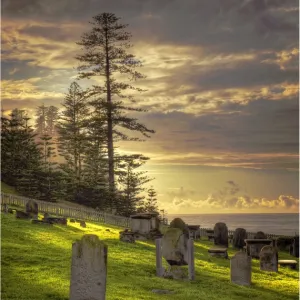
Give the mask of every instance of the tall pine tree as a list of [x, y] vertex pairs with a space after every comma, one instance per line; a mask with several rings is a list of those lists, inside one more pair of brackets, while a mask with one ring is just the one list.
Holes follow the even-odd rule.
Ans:
[[[130, 42], [131, 35], [125, 30], [128, 25], [119, 23], [119, 19], [113, 13], [103, 13], [94, 17], [91, 23], [92, 27], [91, 31], [84, 34], [81, 41], [77, 44], [83, 46], [84, 53], [76, 58], [82, 63], [78, 68], [79, 74], [79, 78], [103, 77], [102, 84], [94, 85], [89, 90], [89, 95], [97, 95], [97, 106], [102, 108], [105, 112], [106, 137], [108, 160], [109, 183], [110, 193], [114, 196], [115, 188], [115, 162], [114, 143], [118, 138], [122, 140], [132, 140], [122, 129], [139, 132], [146, 137], [151, 133], [155, 132], [149, 129], [134, 118], [130, 118], [127, 114], [128, 111], [143, 111], [136, 107], [127, 106], [124, 101], [125, 99], [133, 101], [132, 95], [127, 95], [126, 92], [131, 90], [142, 91], [142, 90], [133, 86], [130, 82], [144, 77], [136, 69], [141, 66], [141, 62], [133, 55], [126, 52], [131, 47]], [[120, 75], [124, 75], [128, 77], [128, 82], [123, 82], [119, 80]]]

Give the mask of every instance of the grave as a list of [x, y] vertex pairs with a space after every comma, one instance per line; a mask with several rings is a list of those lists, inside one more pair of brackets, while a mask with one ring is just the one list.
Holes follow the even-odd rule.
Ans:
[[191, 238], [195, 239], [193, 240], [200, 239], [200, 225], [186, 225], [188, 226], [190, 238]]
[[135, 243], [135, 234], [127, 229], [123, 230], [125, 231], [120, 231], [119, 233], [119, 237], [120, 241], [131, 243]]
[[206, 230], [206, 234], [208, 238], [209, 241], [214, 241], [214, 230]]
[[245, 229], [243, 228], [237, 228], [234, 232], [232, 240], [232, 244], [234, 248], [241, 249], [245, 246], [245, 241], [243, 240], [247, 239], [247, 233]]
[[43, 221], [46, 222], [53, 224], [56, 224], [67, 225], [67, 220], [66, 218], [52, 217], [46, 217], [48, 218], [44, 218]]
[[131, 222], [131, 231], [135, 233], [135, 239], [145, 240], [154, 238], [159, 232], [159, 226], [160, 222], [158, 218], [158, 214], [156, 213], [140, 213], [142, 214], [138, 214], [130, 216]]
[[214, 227], [214, 244], [216, 245], [225, 246], [223, 247], [228, 247], [228, 229], [225, 223], [219, 222], [220, 223], [216, 223]]
[[291, 243], [289, 251], [290, 255], [291, 255], [298, 258], [299, 256], [299, 236], [295, 236], [292, 241], [292, 245]]
[[251, 258], [244, 252], [238, 252], [231, 258], [230, 263], [230, 274], [231, 282], [239, 285], [243, 285], [247, 286], [251, 285], [251, 277], [252, 273]]
[[70, 300], [81, 300], [86, 299], [101, 300], [105, 300], [106, 288], [107, 266], [107, 246], [95, 235], [90, 234], [88, 235], [84, 235], [80, 241], [73, 243], [72, 248], [71, 278], [70, 283]]
[[260, 259], [260, 270], [265, 271], [274, 272], [278, 272], [278, 253], [276, 249], [272, 246], [267, 245], [262, 248], [259, 255]]
[[85, 221], [81, 221], [80, 224], [81, 227], [86, 228], [86, 224]]
[[281, 267], [288, 267], [292, 269], [296, 270], [297, 266], [297, 261], [295, 260], [279, 260], [278, 263]]
[[22, 211], [16, 210], [16, 218], [21, 219], [31, 219], [31, 218], [30, 214], [27, 213]]
[[262, 248], [263, 247], [267, 245], [272, 245], [273, 241], [270, 239], [245, 239], [246, 247], [246, 253], [253, 258], [259, 258], [259, 254]]
[[227, 248], [218, 248], [215, 247], [208, 249], [208, 252], [210, 255], [211, 256], [217, 257], [228, 258], [228, 255]]
[[38, 206], [37, 202], [33, 201], [35, 200], [30, 199], [26, 204], [25, 209], [26, 213], [28, 214], [32, 217], [36, 219], [38, 218]]
[[33, 224], [41, 224], [52, 225], [52, 223], [46, 222], [44, 220], [40, 220], [34, 219], [30, 222]]

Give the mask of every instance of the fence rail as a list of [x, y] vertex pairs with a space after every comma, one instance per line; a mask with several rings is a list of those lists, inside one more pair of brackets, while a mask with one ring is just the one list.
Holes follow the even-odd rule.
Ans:
[[27, 202], [31, 200], [35, 201], [38, 205], [39, 212], [52, 214], [58, 216], [81, 219], [81, 220], [90, 221], [100, 222], [122, 227], [130, 227], [130, 218], [115, 215], [100, 211], [90, 208], [74, 208], [63, 204], [55, 203], [32, 199], [26, 197], [13, 195], [12, 194], [0, 193], [0, 201], [1, 205], [4, 204], [12, 205], [21, 207], [25, 207]]
[[[213, 232], [213, 229], [209, 228], [201, 228], [200, 226], [200, 236], [207, 236], [211, 234], [207, 233], [207, 230], [212, 230]], [[288, 236], [286, 235], [278, 235], [265, 233], [268, 239], [273, 239], [282, 236]], [[249, 239], [253, 239], [256, 234], [256, 233], [247, 231], [247, 238]], [[228, 234], [229, 236], [234, 234], [235, 230], [228, 230]], [[290, 237], [292, 237], [291, 235]]]

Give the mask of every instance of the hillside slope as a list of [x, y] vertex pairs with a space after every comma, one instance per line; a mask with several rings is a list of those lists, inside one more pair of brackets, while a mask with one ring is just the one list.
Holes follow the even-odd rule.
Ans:
[[[108, 263], [107, 300], [128, 300], [154, 299], [195, 300], [199, 299], [218, 300], [256, 299], [261, 300], [287, 300], [298, 299], [298, 271], [280, 268], [278, 273], [260, 272], [258, 261], [252, 260], [252, 287], [242, 287], [230, 283], [230, 261], [225, 259], [208, 257], [207, 249], [212, 246], [211, 242], [205, 241], [195, 242], [195, 254], [196, 278], [195, 282], [179, 281], [155, 277], [155, 247], [153, 242], [138, 242], [134, 244], [127, 244], [119, 241], [119, 228], [98, 224], [87, 223], [87, 228], [81, 228], [78, 223], [69, 223], [68, 226], [58, 225], [51, 226], [30, 224], [30, 221], [16, 219], [14, 215], [2, 213], [2, 286], [1, 299], [29, 300], [69, 300], [69, 284], [71, 261], [71, 246], [74, 241], [81, 238], [85, 233], [92, 233], [98, 235], [108, 246]], [[152, 289], [165, 289], [172, 290], [176, 293], [172, 295], [158, 295], [151, 292]], [[280, 253], [280, 258], [292, 258], [287, 254]], [[229, 248], [229, 256], [233, 255], [235, 251]]]

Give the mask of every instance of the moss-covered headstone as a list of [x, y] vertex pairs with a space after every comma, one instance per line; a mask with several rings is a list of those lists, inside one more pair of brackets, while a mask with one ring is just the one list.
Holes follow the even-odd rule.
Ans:
[[107, 264], [107, 246], [95, 235], [89, 234], [83, 236], [81, 240], [72, 244], [72, 262], [71, 271], [70, 294], [70, 300], [80, 300], [84, 299], [105, 300], [106, 288]]

